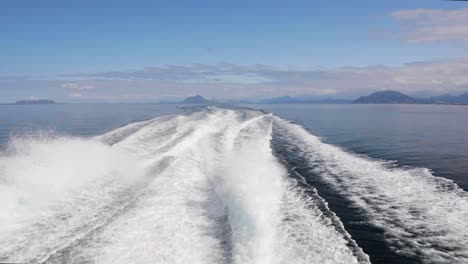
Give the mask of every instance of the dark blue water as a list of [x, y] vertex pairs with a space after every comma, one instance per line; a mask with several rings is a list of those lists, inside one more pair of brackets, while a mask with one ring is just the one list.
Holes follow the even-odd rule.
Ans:
[[433, 170], [435, 175], [452, 179], [464, 189], [468, 191], [468, 106], [436, 105], [299, 105], [255, 105], [250, 107], [259, 108], [304, 126], [329, 143], [341, 146], [353, 152], [387, 160], [394, 160], [401, 166], [425, 167]]

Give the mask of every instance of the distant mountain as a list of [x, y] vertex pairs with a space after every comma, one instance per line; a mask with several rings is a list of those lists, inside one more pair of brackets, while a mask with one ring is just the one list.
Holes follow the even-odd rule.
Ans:
[[326, 98], [322, 99], [318, 99], [309, 101], [310, 103], [323, 104], [347, 104], [352, 102], [354, 100], [349, 99], [331, 98]]
[[267, 98], [260, 101], [260, 103], [267, 104], [283, 104], [298, 103], [298, 100], [290, 96], [283, 96], [281, 97]]
[[468, 102], [468, 93], [463, 93], [463, 94], [456, 96], [448, 94], [432, 97], [428, 100], [432, 103], [439, 103], [458, 104], [467, 104]]
[[188, 97], [183, 100], [182, 103], [185, 104], [206, 104], [210, 102], [203, 97], [199, 95], [195, 95], [195, 96]]
[[[397, 91], [389, 90], [375, 92], [367, 96], [362, 96], [354, 100], [337, 98], [318, 98], [312, 95], [288, 96], [284, 96], [261, 99], [234, 99], [219, 101], [218, 102], [237, 104], [317, 104], [345, 104], [349, 103], [360, 104], [468, 104], [468, 93], [466, 93], [456, 96], [448, 94], [427, 98], [418, 98], [412, 97]], [[205, 104], [212, 103], [215, 101], [210, 101], [199, 95], [189, 97], [185, 98], [182, 102], [178, 101], [161, 101], [161, 103], [172, 103], [195, 104]]]
[[367, 96], [362, 96], [351, 102], [353, 103], [360, 104], [408, 104], [425, 103], [423, 100], [411, 97], [397, 91], [387, 90], [383, 91], [375, 92]]
[[348, 99], [324, 98], [314, 98], [305, 96], [301, 97], [302, 96], [294, 97], [288, 96], [285, 96], [281, 97], [269, 98], [261, 100], [260, 103], [265, 104], [338, 104], [349, 103], [352, 101]]
[[19, 100], [14, 104], [21, 104], [19, 105], [30, 104], [55, 104], [56, 102], [52, 100]]

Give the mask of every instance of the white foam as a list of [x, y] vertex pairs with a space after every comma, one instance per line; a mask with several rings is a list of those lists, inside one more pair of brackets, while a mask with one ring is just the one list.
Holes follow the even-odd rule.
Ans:
[[282, 170], [272, 157], [269, 145], [271, 122], [261, 122], [264, 117], [260, 117], [260, 123], [259, 118], [255, 118], [253, 123], [249, 122], [246, 126], [241, 126], [233, 139], [227, 141], [225, 158], [223, 164], [213, 178], [218, 192], [229, 212], [229, 220], [232, 231], [232, 242], [233, 246], [232, 255], [234, 263], [275, 263], [275, 247], [277, 235], [277, 227], [280, 220], [279, 216], [282, 194]]
[[[33, 207], [54, 212], [37, 218], [31, 216], [32, 222], [49, 227], [39, 236], [32, 231], [40, 230], [34, 226], [28, 229], [21, 225], [23, 249], [17, 251], [19, 242], [2, 252], [16, 252], [24, 257], [6, 259], [11, 261], [47, 260], [52, 263], [94, 262], [99, 263], [240, 263], [264, 264], [287, 263], [359, 263], [346, 237], [320, 209], [316, 202], [301, 189], [276, 159], [270, 147], [272, 116], [253, 111], [240, 111], [211, 108], [194, 113], [160, 118], [137, 124], [131, 124], [92, 140], [61, 138], [43, 141], [32, 140], [24, 155], [15, 154], [7, 157], [3, 167], [9, 170], [16, 167], [27, 171], [20, 173], [0, 172], [18, 180], [31, 171], [45, 180], [39, 182], [38, 193], [45, 191], [54, 180], [57, 188], [45, 202]], [[143, 179], [144, 186], [133, 184], [134, 177]], [[53, 215], [66, 215], [73, 221], [61, 220]], [[23, 186], [35, 181], [26, 177]], [[26, 195], [34, 191], [22, 186]], [[26, 253], [26, 245], [35, 249]], [[29, 238], [33, 238], [29, 243], [24, 242]], [[37, 168], [30, 164], [41, 164]]]
[[[278, 162], [274, 156], [270, 147], [271, 133], [271, 115], [264, 115], [250, 120], [241, 125], [234, 140], [234, 149], [227, 159], [227, 165], [220, 175], [221, 195], [230, 212], [229, 217], [232, 228], [234, 247], [234, 263], [359, 263], [358, 259], [352, 251], [344, 237], [345, 235], [337, 231], [337, 227], [333, 226], [331, 219], [327, 218], [319, 208], [316, 201], [306, 195]], [[362, 263], [368, 263], [365, 254], [361, 252]]]
[[402, 254], [412, 256], [416, 255], [426, 263], [468, 263], [468, 206], [468, 195], [455, 184], [449, 180], [433, 176], [428, 169], [420, 168], [408, 169], [393, 167], [383, 162], [352, 154], [332, 145], [323, 143], [318, 137], [312, 135], [299, 126], [277, 118], [275, 120], [282, 139], [292, 142], [297, 154], [305, 157], [309, 160], [311, 169], [368, 215], [373, 224], [383, 228], [386, 232], [386, 236], [395, 250]]
[[158, 131], [167, 131], [168, 125], [155, 123], [139, 131], [119, 144], [123, 148], [127, 148], [137, 151], [145, 160], [153, 162], [160, 160], [164, 157], [170, 157], [171, 161], [167, 168], [160, 174], [153, 181], [130, 209], [107, 227], [105, 231], [96, 238], [104, 247], [97, 248], [90, 246], [83, 250], [92, 259], [101, 263], [223, 263], [225, 256], [222, 245], [223, 241], [217, 236], [221, 229], [218, 222], [224, 215], [224, 208], [214, 194], [211, 185], [203, 167], [207, 157], [203, 145], [216, 133], [222, 130], [226, 124], [216, 115], [201, 115], [197, 113], [189, 117], [180, 116], [171, 121], [169, 126], [177, 128], [172, 134], [161, 136]]
[[[285, 171], [275, 158], [270, 148], [271, 130], [271, 116], [258, 113], [216, 109], [176, 118], [170, 122], [150, 124], [116, 145], [139, 153], [143, 159], [153, 162], [169, 157], [171, 161], [167, 168], [156, 178], [130, 209], [109, 225], [94, 240], [98, 241], [81, 248], [78, 254], [90, 260], [102, 263], [256, 263], [358, 263], [357, 258], [349, 247], [348, 243], [312, 201], [307, 201], [306, 195], [301, 195], [299, 188], [289, 180]], [[170, 135], [162, 136], [163, 131], [173, 131]]]
[[[0, 154], [0, 229], [0, 259], [6, 259], [10, 261], [24, 261], [33, 258], [47, 257], [47, 250], [52, 251], [69, 242], [60, 241], [65, 237], [69, 237], [70, 241], [78, 237], [88, 230], [84, 226], [92, 224], [95, 219], [91, 214], [98, 214], [100, 207], [104, 205], [107, 197], [124, 189], [137, 179], [142, 178], [144, 173], [137, 160], [128, 154], [109, 147], [97, 141], [44, 135], [38, 137], [16, 138], [10, 144], [5, 153]], [[82, 232], [77, 231], [81, 226]]]

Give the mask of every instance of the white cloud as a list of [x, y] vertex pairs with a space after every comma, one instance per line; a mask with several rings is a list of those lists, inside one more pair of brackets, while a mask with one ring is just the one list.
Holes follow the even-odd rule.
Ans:
[[[398, 90], [411, 95], [437, 95], [445, 93], [459, 93], [468, 91], [468, 58], [464, 59], [431, 61], [410, 63], [398, 67], [376, 66], [361, 67], [321, 68], [281, 68], [264, 65], [236, 65], [230, 64], [210, 65], [174, 66], [167, 68], [163, 66], [154, 68], [161, 69], [169, 76], [178, 76], [173, 79], [160, 79], [161, 70], [150, 71], [146, 68], [140, 70], [124, 71], [114, 71], [111, 78], [108, 72], [84, 74], [74, 77], [68, 76], [67, 84], [60, 80], [11, 79], [0, 80], [0, 96], [9, 100], [29, 97], [30, 94], [38, 94], [43, 98], [62, 100], [79, 100], [131, 102], [152, 102], [168, 98], [180, 98], [193, 94], [201, 94], [209, 98], [225, 98], [270, 97], [286, 95], [313, 95], [319, 97], [332, 97], [353, 98], [379, 90], [386, 89]], [[1, 89], [2, 86], [16, 89]]]
[[392, 16], [400, 22], [403, 22], [402, 26], [404, 31], [403, 38], [410, 42], [416, 43], [444, 41], [456, 41], [466, 43], [468, 43], [468, 9], [447, 10], [431, 9], [416, 9], [412, 10], [402, 10], [392, 13]]
[[91, 90], [95, 88], [93, 85], [77, 83], [65, 83], [60, 86], [63, 88], [74, 90], [84, 91], [85, 90]]
[[[374, 66], [362, 67], [346, 67], [330, 69], [277, 68], [272, 66], [216, 65], [171, 66], [177, 73], [177, 78], [172, 80], [162, 80], [157, 78], [162, 72], [156, 71], [154, 77], [147, 69], [120, 72], [116, 71], [112, 72], [114, 78], [110, 78], [108, 73], [92, 73], [86, 82], [94, 87], [94, 96], [98, 96], [98, 91], [113, 92], [120, 95], [129, 93], [179, 96], [182, 97], [188, 94], [199, 93], [213, 98], [234, 97], [259, 97], [306, 94], [320, 96], [345, 97], [353, 97], [383, 89], [393, 89], [412, 94], [436, 95], [443, 93], [457, 93], [468, 90], [468, 59], [458, 59], [410, 63], [399, 67]], [[170, 71], [166, 69], [168, 75], [173, 75]], [[83, 74], [79, 78], [87, 78]]]

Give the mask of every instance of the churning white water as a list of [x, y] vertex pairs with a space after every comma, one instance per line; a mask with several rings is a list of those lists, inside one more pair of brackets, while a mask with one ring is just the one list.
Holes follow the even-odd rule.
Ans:
[[32, 137], [13, 140], [7, 150], [0, 158], [0, 241], [0, 260], [15, 262], [42, 262], [51, 254], [85, 236], [118, 210], [121, 202], [144, 177], [144, 169], [134, 156], [97, 141], [72, 138], [55, 137], [51, 135], [39, 135]]
[[386, 238], [394, 250], [400, 254], [408, 256], [415, 256], [425, 263], [468, 263], [468, 194], [451, 181], [447, 179], [433, 176], [429, 170], [424, 168], [402, 168], [394, 166], [390, 163], [356, 155], [345, 151], [335, 146], [323, 143], [319, 138], [311, 134], [299, 125], [293, 124], [279, 118], [274, 118], [275, 126], [281, 138], [289, 147], [294, 149], [295, 154], [305, 158], [309, 164], [310, 171], [332, 186], [339, 193], [351, 201], [366, 214], [372, 224], [385, 230]]
[[311, 263], [366, 263], [369, 259], [355, 244], [346, 232], [323, 214], [316, 202], [306, 195], [277, 160], [270, 147], [273, 116], [258, 112], [208, 108], [203, 110], [180, 115], [160, 117], [152, 120], [130, 124], [93, 139], [83, 139], [52, 136], [33, 137], [13, 140], [0, 158], [1, 222], [0, 260], [13, 262], [60, 263]]
[[467, 195], [452, 183], [432, 176], [428, 171], [391, 168], [379, 162], [350, 154], [336, 147], [324, 143], [301, 128], [271, 115], [249, 110], [232, 110], [209, 107], [199, 110], [130, 124], [100, 136], [90, 139], [55, 136], [50, 134], [12, 139], [7, 149], [0, 156], [0, 262], [45, 263], [234, 263], [242, 264], [319, 263], [369, 263], [369, 258], [346, 231], [338, 217], [328, 209], [326, 202], [282, 161], [272, 152], [271, 141], [275, 130], [282, 140], [299, 150], [295, 154], [307, 157], [315, 173], [362, 209], [373, 223], [384, 228], [395, 250], [404, 254], [420, 254], [428, 262], [463, 263], [467, 258]]

